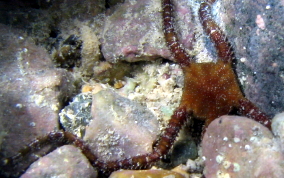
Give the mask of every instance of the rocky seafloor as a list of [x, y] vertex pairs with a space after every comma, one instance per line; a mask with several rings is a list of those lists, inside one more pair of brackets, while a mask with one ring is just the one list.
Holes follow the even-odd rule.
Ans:
[[[161, 0], [107, 0], [85, 0], [79, 1], [47, 0], [1, 0], [0, 5], [0, 93], [1, 100], [0, 115], [0, 160], [15, 155], [19, 150], [34, 139], [55, 130], [63, 129], [73, 133], [87, 142], [101, 160], [114, 160], [151, 152], [153, 143], [166, 125], [181, 97], [183, 84], [183, 74], [179, 66], [174, 60], [166, 46], [162, 30]], [[222, 116], [210, 124], [201, 141], [191, 134], [192, 125], [188, 124], [182, 131], [171, 153], [150, 170], [142, 171], [120, 171], [113, 173], [110, 177], [219, 177], [270, 177], [281, 178], [284, 174], [284, 123], [283, 119], [284, 99], [284, 66], [283, 1], [265, 0], [219, 0], [213, 6], [213, 16], [232, 44], [236, 56], [235, 67], [244, 95], [272, 118], [272, 132], [258, 123], [246, 118], [237, 116]], [[97, 177], [97, 169], [93, 168], [78, 148], [70, 145], [58, 147], [54, 145], [56, 149], [48, 147], [21, 160], [15, 169], [0, 171], [4, 176], [23, 177]], [[174, 1], [177, 33], [181, 42], [189, 54], [194, 55], [197, 62], [217, 61], [215, 51], [209, 38], [204, 34], [197, 15], [200, 1]], [[45, 156], [49, 150], [54, 150]]]

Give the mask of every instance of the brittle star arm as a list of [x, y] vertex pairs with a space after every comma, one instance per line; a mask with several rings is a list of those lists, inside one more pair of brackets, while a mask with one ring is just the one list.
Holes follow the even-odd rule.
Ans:
[[177, 108], [171, 118], [168, 125], [162, 133], [157, 142], [153, 147], [153, 151], [150, 153], [142, 155], [138, 155], [133, 157], [120, 160], [106, 162], [102, 161], [95, 155], [94, 155], [89, 147], [82, 139], [78, 138], [73, 134], [68, 132], [62, 131], [54, 131], [43, 137], [36, 139], [21, 150], [14, 156], [6, 159], [2, 161], [0, 165], [1, 169], [13, 171], [21, 159], [37, 150], [42, 149], [45, 145], [52, 144], [61, 145], [72, 144], [80, 149], [94, 167], [97, 167], [101, 173], [105, 174], [109, 174], [115, 170], [124, 169], [145, 169], [150, 168], [153, 164], [159, 160], [168, 153], [176, 138], [181, 128], [187, 120], [188, 115], [185, 108]]

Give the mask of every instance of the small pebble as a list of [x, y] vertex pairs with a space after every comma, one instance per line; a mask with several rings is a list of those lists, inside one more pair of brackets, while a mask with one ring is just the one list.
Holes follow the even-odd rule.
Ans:
[[183, 175], [172, 171], [162, 170], [136, 170], [138, 171], [132, 170], [123, 170], [121, 171], [117, 171], [112, 173], [109, 178], [185, 178]]

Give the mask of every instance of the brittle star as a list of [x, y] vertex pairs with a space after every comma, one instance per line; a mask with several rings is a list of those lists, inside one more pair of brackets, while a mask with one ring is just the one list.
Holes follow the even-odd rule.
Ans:
[[231, 46], [223, 32], [214, 21], [211, 16], [211, 6], [216, 0], [208, 0], [200, 4], [199, 14], [200, 20], [205, 31], [215, 45], [218, 55], [218, 59], [216, 63], [212, 62], [206, 63], [195, 63], [194, 58], [187, 53], [179, 42], [174, 27], [174, 19], [173, 14], [174, 8], [171, 0], [162, 0], [164, 32], [166, 42], [175, 60], [181, 67], [184, 74], [184, 84], [183, 93], [179, 107], [174, 112], [167, 126], [153, 146], [153, 151], [150, 153], [120, 160], [107, 162], [100, 161], [98, 157], [94, 155], [86, 143], [69, 132], [61, 131], [55, 131], [50, 133], [46, 136], [35, 140], [13, 157], [3, 160], [1, 167], [5, 169], [10, 169], [17, 164], [17, 160], [39, 148], [47, 144], [53, 144], [57, 143], [58, 145], [71, 144], [77, 146], [88, 159], [93, 166], [98, 168], [101, 173], [105, 175], [120, 169], [145, 169], [149, 168], [156, 162], [169, 152], [182, 126], [190, 119], [197, 119], [205, 121], [205, 130], [211, 121], [223, 115], [229, 114], [233, 109], [237, 109], [240, 115], [243, 115], [259, 122], [270, 129], [271, 125], [270, 118], [260, 111], [255, 105], [245, 98], [240, 89], [236, 76], [232, 67], [232, 63], [234, 56]]

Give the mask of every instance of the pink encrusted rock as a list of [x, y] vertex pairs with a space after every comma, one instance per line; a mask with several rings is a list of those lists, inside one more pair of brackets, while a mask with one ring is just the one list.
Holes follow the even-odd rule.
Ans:
[[[162, 29], [161, 0], [153, 0], [137, 1], [127, 0], [122, 4], [118, 5], [109, 10], [112, 13], [108, 13], [106, 17], [102, 37], [102, 52], [106, 60], [110, 62], [117, 62], [120, 60], [125, 60], [131, 62], [142, 60], [150, 60], [156, 59], [159, 57], [170, 58], [170, 53], [166, 45]], [[175, 24], [179, 27], [178, 35], [182, 44], [188, 49], [192, 48], [192, 43], [194, 30], [194, 26], [192, 22], [192, 13], [186, 0], [181, 0], [176, 4], [176, 10], [175, 15], [177, 16], [176, 21], [179, 23]]]
[[274, 118], [272, 120], [272, 125], [271, 123], [272, 130], [276, 139], [278, 140], [281, 146], [282, 153], [284, 154], [284, 113], [282, 113], [284, 112], [280, 113], [274, 116]]
[[71, 145], [67, 145], [61, 147], [57, 149], [33, 163], [25, 173], [20, 178], [29, 178], [52, 177], [76, 178], [82, 177], [83, 178], [97, 178], [97, 172], [90, 164], [86, 158], [79, 149]]
[[20, 31], [16, 32], [8, 26], [0, 25], [0, 92], [1, 107], [0, 108], [0, 134], [1, 156], [8, 157], [17, 153], [17, 151], [37, 137], [42, 136], [54, 130], [58, 129], [58, 113], [61, 107], [62, 102], [73, 93], [74, 89], [72, 82], [72, 77], [64, 70], [54, 68], [49, 55], [44, 49], [34, 44], [34, 42], [24, 36]]
[[204, 175], [211, 178], [218, 177], [232, 177], [236, 178], [251, 177], [267, 177], [280, 178], [284, 176], [283, 165], [284, 156], [281, 152], [279, 143], [275, 141], [271, 132], [267, 128], [252, 120], [244, 117], [234, 116], [223, 116], [211, 122], [206, 132], [202, 141], [202, 150], [205, 161]]
[[91, 110], [93, 119], [86, 129], [84, 140], [86, 140], [95, 154], [101, 159], [105, 161], [121, 159], [132, 156], [148, 153], [152, 151], [152, 145], [160, 132], [158, 122], [155, 116], [145, 107], [136, 102], [130, 100], [121, 96], [109, 89], [110, 90], [103, 90], [93, 96], [92, 110]]

